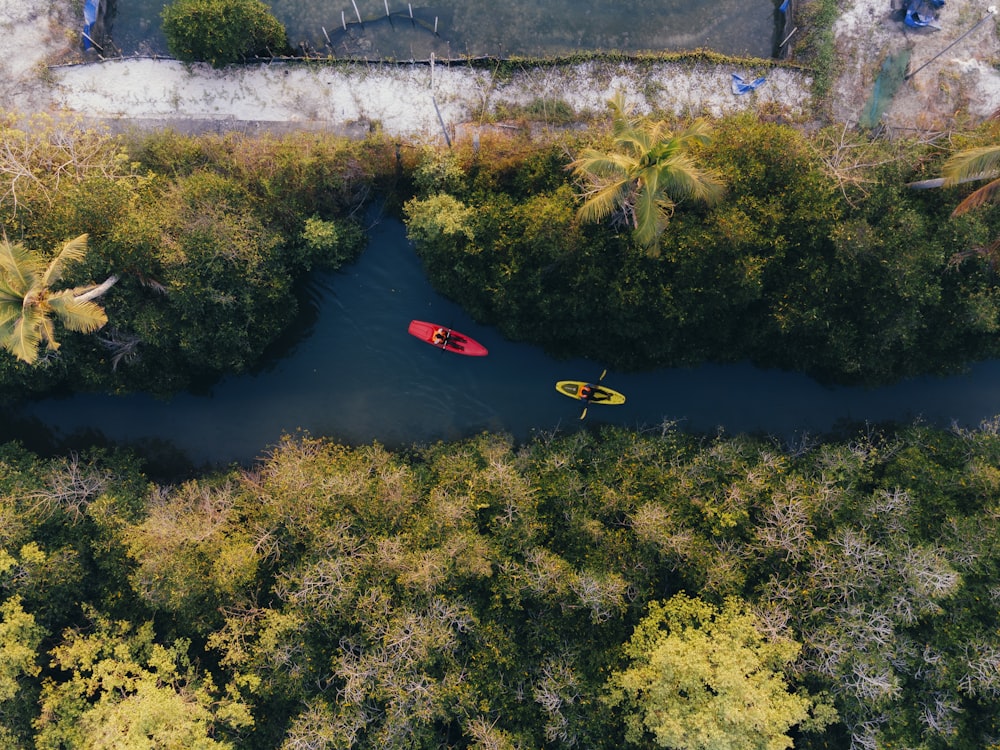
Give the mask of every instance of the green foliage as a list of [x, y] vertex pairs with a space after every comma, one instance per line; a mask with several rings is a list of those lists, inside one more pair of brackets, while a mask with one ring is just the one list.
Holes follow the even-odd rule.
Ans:
[[462, 191], [467, 175], [459, 162], [456, 152], [450, 149], [446, 151], [429, 148], [424, 149], [422, 156], [413, 174], [413, 182], [418, 198], [429, 198], [439, 193], [458, 193]]
[[699, 166], [693, 155], [694, 148], [711, 143], [709, 124], [698, 120], [679, 133], [671, 133], [664, 123], [636, 116], [625, 103], [623, 95], [619, 94], [609, 102], [613, 120], [613, 149], [607, 152], [586, 148], [567, 166], [588, 185], [579, 214], [581, 221], [600, 222], [615, 215], [634, 232], [636, 241], [654, 257], [659, 256], [659, 241], [679, 200], [689, 198], [711, 204], [720, 200], [724, 185], [713, 170]]
[[135, 565], [131, 574], [132, 588], [153, 610], [170, 613], [202, 633], [220, 625], [219, 605], [232, 607], [245, 602], [247, 590], [252, 590], [260, 560], [251, 537], [236, 515], [239, 501], [238, 487], [228, 484], [208, 488], [187, 482], [164, 496], [150, 508], [148, 517], [125, 532], [125, 545]]
[[287, 52], [288, 44], [284, 26], [272, 15], [268, 6], [259, 0], [175, 0], [162, 10], [163, 28], [171, 54], [184, 62], [207, 62], [217, 69], [253, 57], [272, 57]]
[[113, 748], [182, 747], [203, 749], [236, 747], [226, 736], [239, 729], [251, 726], [253, 721], [244, 703], [227, 692], [217, 690], [208, 674], [200, 673], [188, 658], [189, 642], [180, 640], [166, 646], [156, 642], [151, 622], [134, 627], [126, 622], [113, 622], [93, 613], [92, 632], [66, 631], [62, 643], [52, 650], [54, 665], [70, 676], [59, 682], [49, 678], [43, 686], [36, 738], [37, 748]]
[[125, 456], [40, 460], [13, 446], [0, 448], [0, 513], [5, 553], [0, 554], [0, 648], [7, 651], [0, 722], [15, 747], [100, 746], [102, 736], [180, 738], [189, 745], [277, 748], [313, 743], [362, 748], [466, 746], [618, 748], [627, 735], [648, 746], [712, 747], [720, 734], [741, 746], [786, 746], [789, 731], [801, 749], [855, 745], [974, 750], [1000, 732], [996, 582], [1000, 576], [1000, 422], [969, 431], [943, 431], [916, 424], [893, 431], [868, 429], [839, 441], [789, 449], [769, 440], [616, 429], [540, 438], [522, 446], [498, 434], [392, 452], [376, 445], [353, 448], [318, 439], [286, 439], [255, 467], [225, 471], [172, 486], [151, 486]]
[[727, 183], [727, 198], [709, 210], [691, 206], [675, 214], [658, 242], [663, 256], [657, 262], [640, 256], [631, 238], [605, 227], [581, 226], [567, 210], [565, 157], [552, 147], [528, 155], [514, 146], [484, 143], [476, 159], [460, 161], [469, 177], [456, 186], [457, 173], [433, 195], [421, 196], [406, 206], [410, 233], [436, 287], [509, 337], [541, 344], [558, 356], [587, 356], [625, 369], [750, 360], [760, 365], [803, 371], [825, 382], [880, 384], [927, 372], [953, 372], [967, 362], [996, 356], [1000, 309], [992, 267], [974, 248], [990, 244], [1000, 230], [1000, 210], [950, 219], [950, 207], [937, 198], [905, 187], [925, 149], [907, 144], [867, 141], [836, 129], [809, 134], [742, 114], [715, 122], [713, 142], [700, 148], [699, 159]]
[[793, 746], [787, 731], [807, 718], [811, 700], [789, 692], [785, 671], [798, 655], [800, 645], [786, 638], [762, 636], [757, 619], [748, 612], [746, 603], [730, 598], [719, 610], [702, 601], [679, 594], [662, 604], [654, 602], [624, 648], [631, 666], [611, 676], [611, 705], [629, 704], [636, 712], [626, 716], [627, 740], [640, 745], [650, 733], [658, 746], [683, 750], [718, 750], [733, 748], [749, 750], [777, 750]]
[[65, 243], [59, 253], [49, 262], [18, 244], [11, 244], [5, 237], [0, 243], [0, 345], [25, 363], [34, 364], [39, 356], [39, 348], [44, 343], [51, 352], [58, 350], [52, 319], [58, 319], [68, 330], [90, 333], [102, 327], [108, 321], [104, 310], [86, 296], [98, 285], [59, 290], [50, 288], [61, 280], [66, 264], [80, 261], [86, 256], [87, 236], [82, 235]]
[[[68, 232], [89, 234], [88, 254], [65, 269], [65, 285], [71, 289], [114, 274], [121, 279], [102, 303], [111, 322], [94, 337], [60, 336], [59, 357], [47, 356], [31, 367], [0, 357], [0, 382], [11, 396], [56, 389], [171, 392], [229, 371], [241, 371], [258, 363], [264, 352], [297, 317], [299, 282], [311, 268], [332, 268], [357, 256], [364, 244], [361, 226], [348, 216], [358, 213], [369, 196], [378, 170], [390, 170], [391, 153], [381, 141], [356, 143], [315, 133], [253, 139], [235, 135], [194, 137], [165, 132], [130, 142], [92, 131], [78, 131], [66, 123], [41, 120], [31, 133], [0, 127], [4, 153], [15, 169], [40, 175], [27, 191], [10, 176], [2, 187], [18, 197], [9, 233], [21, 236], [28, 247], [62, 244]], [[69, 165], [52, 174], [51, 163]]]
[[[37, 651], [45, 634], [45, 630], [36, 624], [34, 616], [24, 611], [20, 597], [14, 596], [0, 603], [0, 705], [13, 699], [20, 691], [19, 679], [22, 675], [30, 677], [38, 676], [40, 670]], [[7, 566], [4, 561], [5, 552], [0, 551], [0, 576]]]
[[840, 13], [840, 8], [837, 0], [818, 0], [817, 2], [805, 4], [801, 8], [802, 15], [800, 20], [805, 31], [805, 40], [794, 42], [795, 49], [813, 70], [813, 94], [817, 101], [822, 102], [829, 96], [835, 77], [839, 71], [833, 27]]

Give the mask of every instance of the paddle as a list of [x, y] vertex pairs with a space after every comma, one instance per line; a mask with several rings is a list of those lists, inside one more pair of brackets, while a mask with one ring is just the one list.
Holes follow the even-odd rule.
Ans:
[[[607, 369], [604, 369], [601, 374], [596, 384], [595, 383], [595, 388], [600, 386], [607, 373]], [[583, 420], [587, 414], [588, 406], [586, 401], [579, 419]]]

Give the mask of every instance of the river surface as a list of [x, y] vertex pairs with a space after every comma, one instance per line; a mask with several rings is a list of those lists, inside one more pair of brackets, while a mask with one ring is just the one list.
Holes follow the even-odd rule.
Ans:
[[[392, 447], [468, 436], [484, 430], [504, 431], [523, 441], [540, 432], [569, 431], [610, 423], [655, 429], [674, 420], [682, 430], [766, 433], [792, 443], [853, 423], [923, 420], [946, 427], [953, 422], [971, 427], [1000, 413], [1000, 362], [981, 363], [961, 377], [912, 379], [892, 387], [873, 389], [822, 386], [805, 376], [742, 365], [671, 369], [635, 374], [608, 371], [605, 384], [628, 395], [624, 406], [591, 406], [584, 422], [577, 402], [555, 391], [557, 379], [596, 379], [603, 368], [597, 361], [552, 359], [536, 347], [504, 340], [494, 329], [479, 325], [432, 289], [399, 221], [385, 219], [372, 229], [369, 246], [358, 262], [335, 273], [319, 275], [314, 290], [316, 320], [291, 352], [266, 372], [224, 379], [205, 395], [182, 394], [166, 402], [142, 395], [122, 397], [85, 395], [41, 401], [7, 411], [0, 423], [0, 440], [42, 433], [69, 444], [108, 440], [146, 447], [172, 445], [193, 464], [247, 463], [260, 456], [283, 435], [302, 430], [355, 444], [377, 441]], [[474, 358], [442, 352], [407, 334], [411, 318], [449, 325], [477, 339], [489, 349], [488, 357]]]
[[[771, 57], [784, 20], [774, 0], [516, 0], [439, 0], [430, 4], [401, 0], [268, 0], [267, 5], [286, 28], [292, 47], [341, 58], [419, 60], [488, 56], [549, 56], [591, 51], [637, 52], [666, 50], [681, 51], [703, 48], [735, 56]], [[160, 27], [160, 17], [167, 0], [113, 0], [106, 23], [114, 44], [123, 54], [167, 54], [166, 42]]]

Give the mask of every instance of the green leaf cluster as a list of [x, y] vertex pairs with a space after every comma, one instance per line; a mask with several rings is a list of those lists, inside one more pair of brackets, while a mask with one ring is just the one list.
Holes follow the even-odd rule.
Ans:
[[0, 449], [0, 647], [8, 656], [0, 678], [0, 727], [23, 746], [100, 746], [106, 736], [236, 747], [590, 747], [823, 747], [862, 744], [939, 750], [985, 747], [1000, 729], [996, 581], [1000, 571], [1000, 429], [992, 421], [975, 430], [940, 430], [917, 424], [890, 431], [870, 428], [824, 442], [786, 447], [771, 440], [615, 429], [540, 438], [521, 446], [498, 434], [392, 452], [376, 444], [354, 448], [311, 438], [286, 439], [258, 464], [169, 484], [150, 482], [127, 455], [102, 454], [42, 460], [13, 445]]
[[284, 54], [289, 50], [285, 27], [272, 14], [269, 7], [260, 0], [175, 0], [164, 7], [162, 14], [163, 28], [169, 51], [182, 62], [207, 62], [217, 69], [255, 57], [272, 57]]
[[781, 750], [793, 746], [787, 731], [808, 718], [811, 701], [802, 695], [790, 694], [784, 672], [798, 657], [800, 645], [783, 637], [766, 637], [760, 630], [760, 620], [749, 611], [746, 603], [730, 596], [720, 610], [702, 601], [679, 593], [663, 604], [652, 602], [649, 614], [640, 621], [625, 648], [631, 666], [611, 676], [611, 704], [633, 703], [635, 712], [628, 717], [626, 738], [639, 745], [650, 733], [658, 746], [686, 750], [720, 750], [727, 748], [754, 750]]

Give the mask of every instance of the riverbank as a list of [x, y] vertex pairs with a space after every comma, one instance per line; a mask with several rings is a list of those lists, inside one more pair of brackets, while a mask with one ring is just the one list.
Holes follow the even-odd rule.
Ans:
[[[0, 0], [0, 105], [10, 113], [71, 113], [115, 127], [176, 128], [203, 130], [313, 128], [354, 135], [378, 126], [391, 135], [417, 140], [439, 140], [463, 132], [465, 125], [487, 123], [531, 109], [544, 125], [546, 107], [569, 108], [577, 118], [603, 111], [606, 100], [619, 89], [641, 110], [718, 116], [748, 109], [800, 123], [818, 119], [810, 72], [793, 68], [701, 62], [588, 62], [572, 66], [525, 66], [512, 74], [443, 64], [337, 64], [290, 62], [237, 67], [219, 71], [200, 65], [186, 66], [172, 60], [122, 59], [85, 63], [78, 50], [79, 24], [67, 0]], [[851, 0], [844, 9], [835, 26], [840, 71], [824, 110], [840, 123], [857, 124], [885, 57], [909, 49], [912, 71], [958, 39], [949, 52], [934, 60], [895, 94], [882, 117], [886, 126], [903, 129], [942, 130], [977, 122], [1000, 106], [1000, 73], [997, 69], [998, 38], [995, 17], [966, 33], [985, 13], [973, 0], [950, 0], [941, 11], [941, 32], [914, 31], [895, 19], [887, 0]], [[768, 81], [750, 94], [735, 95], [730, 87], [733, 72], [750, 80], [764, 74]]]
[[[606, 102], [619, 89], [641, 109], [721, 116], [748, 109], [767, 110], [796, 121], [810, 115], [809, 77], [787, 68], [766, 70], [705, 62], [679, 63], [590, 61], [571, 66], [526, 66], [509, 76], [465, 65], [419, 64], [396, 65], [280, 63], [217, 71], [205, 66], [185, 66], [174, 61], [118, 60], [96, 64], [65, 67], [54, 70], [53, 97], [60, 109], [149, 127], [186, 121], [188, 128], [217, 129], [288, 126], [352, 133], [378, 127], [391, 135], [417, 140], [440, 140], [446, 131], [450, 138], [465, 125], [485, 124], [530, 111], [533, 122], [546, 123], [546, 106], [554, 111], [550, 122], [562, 122], [558, 112], [570, 111], [579, 118], [606, 111]], [[766, 72], [768, 83], [749, 95], [736, 96], [731, 89], [732, 72], [750, 79]]]

